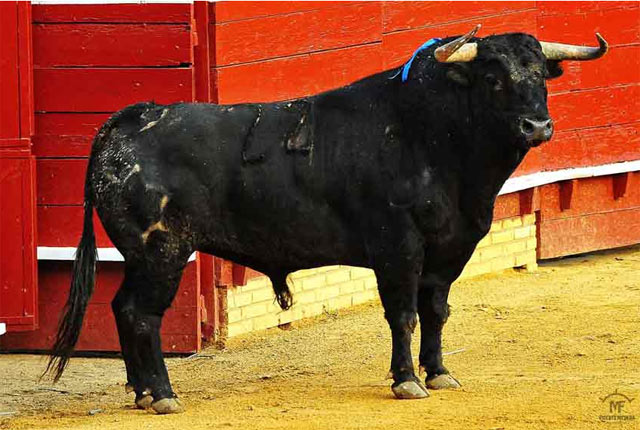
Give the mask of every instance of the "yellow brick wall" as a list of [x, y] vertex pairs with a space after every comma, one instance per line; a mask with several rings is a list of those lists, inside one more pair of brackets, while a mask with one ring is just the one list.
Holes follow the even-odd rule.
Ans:
[[275, 302], [271, 284], [267, 277], [252, 278], [246, 285], [227, 290], [227, 336], [230, 337], [251, 331], [265, 329], [305, 318], [319, 315], [325, 312], [360, 304], [377, 298], [377, 288], [375, 278], [371, 270], [361, 268], [344, 266], [331, 266], [314, 269], [302, 270], [290, 275], [289, 284], [294, 300], [292, 308], [283, 312]]
[[[289, 284], [294, 300], [292, 308], [283, 312], [275, 302], [271, 284], [267, 277], [252, 278], [246, 285], [227, 289], [226, 294], [227, 316], [227, 336], [232, 337], [243, 333], [270, 328], [305, 318], [319, 315], [326, 312], [359, 304], [378, 298], [376, 279], [373, 272], [368, 269], [345, 266], [331, 266], [314, 269], [302, 270], [290, 275]], [[514, 267], [525, 267], [529, 270], [536, 270], [536, 228], [534, 215], [524, 215], [494, 222], [490, 232], [479, 244], [474, 254], [460, 277], [469, 277]]]
[[480, 241], [472, 257], [461, 274], [461, 278], [470, 277], [515, 267], [524, 267], [529, 270], [537, 269], [536, 256], [536, 248], [537, 244], [536, 235], [535, 214], [522, 215], [497, 221], [493, 223], [489, 234]]

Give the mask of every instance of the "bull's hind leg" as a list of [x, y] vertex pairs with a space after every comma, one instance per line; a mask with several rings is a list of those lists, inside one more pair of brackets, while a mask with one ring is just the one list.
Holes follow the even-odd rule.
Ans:
[[134, 274], [136, 269], [131, 263], [125, 267], [125, 276], [120, 288], [112, 302], [112, 309], [115, 317], [123, 358], [125, 363], [127, 376], [126, 393], [135, 391], [136, 395], [135, 402], [138, 408], [145, 409], [150, 408], [153, 398], [149, 395], [143, 394], [145, 388], [138, 376], [143, 365], [139, 361], [136, 349], [134, 332], [135, 320], [135, 293]]
[[164, 238], [152, 245], [150, 240], [143, 259], [139, 264], [128, 262], [125, 280], [113, 303], [127, 372], [128, 382], [136, 393], [136, 405], [144, 409], [150, 407], [158, 413], [174, 413], [182, 411], [182, 407], [171, 387], [168, 374], [161, 351], [160, 329], [163, 316], [175, 296], [190, 250], [168, 245]]

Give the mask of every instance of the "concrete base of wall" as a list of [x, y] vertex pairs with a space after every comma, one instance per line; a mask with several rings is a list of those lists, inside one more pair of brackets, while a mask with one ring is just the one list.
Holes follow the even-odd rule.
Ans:
[[[378, 298], [376, 278], [370, 269], [345, 266], [331, 266], [314, 269], [302, 270], [289, 276], [289, 284], [294, 300], [292, 308], [283, 312], [275, 302], [270, 280], [264, 276], [252, 279], [244, 286], [230, 288], [225, 291], [227, 320], [226, 336], [231, 337], [253, 331], [279, 326], [334, 310], [359, 304]], [[534, 215], [523, 215], [494, 222], [490, 232], [479, 244], [474, 254], [460, 277], [470, 277], [515, 267], [524, 267], [530, 270], [536, 270], [536, 228]]]

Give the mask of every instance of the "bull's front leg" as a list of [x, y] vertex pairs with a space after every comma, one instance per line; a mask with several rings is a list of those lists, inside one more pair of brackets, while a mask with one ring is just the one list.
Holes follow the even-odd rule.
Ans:
[[391, 375], [393, 379], [392, 390], [395, 396], [400, 399], [412, 399], [428, 397], [428, 392], [420, 380], [415, 375], [411, 351], [411, 337], [417, 324], [417, 298], [419, 270], [397, 262], [388, 262], [383, 265], [384, 269], [376, 270], [379, 292], [385, 313], [385, 317], [391, 329], [392, 341]]
[[421, 340], [419, 360], [421, 373], [426, 372], [426, 386], [431, 389], [460, 388], [460, 383], [452, 377], [443, 363], [442, 354], [442, 331], [449, 315], [449, 306], [447, 301], [450, 285], [437, 285], [421, 282], [418, 294], [418, 311], [420, 318]]
[[448, 302], [449, 291], [452, 283], [460, 274], [473, 251], [474, 246], [466, 246], [462, 252], [447, 256], [446, 251], [432, 251], [433, 258], [425, 260], [419, 283], [418, 300], [418, 313], [420, 318], [421, 338], [420, 354], [419, 356], [420, 370], [426, 372], [426, 384], [429, 389], [459, 388], [460, 384], [449, 372], [443, 363], [442, 352], [442, 330], [449, 317], [450, 309]]

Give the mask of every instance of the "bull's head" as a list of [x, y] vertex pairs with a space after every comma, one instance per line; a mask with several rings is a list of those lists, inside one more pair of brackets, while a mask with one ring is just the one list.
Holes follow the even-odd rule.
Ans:
[[479, 110], [475, 116], [487, 119], [494, 131], [521, 146], [527, 148], [538, 145], [550, 139], [553, 133], [553, 122], [548, 114], [546, 80], [560, 76], [562, 72], [559, 63], [563, 60], [594, 60], [604, 55], [608, 48], [607, 42], [597, 33], [599, 47], [587, 47], [545, 42], [540, 42], [530, 35], [522, 34], [510, 34], [491, 36], [480, 39], [473, 38], [480, 25], [470, 32], [437, 48], [433, 54], [438, 62], [451, 64], [446, 77], [458, 84], [469, 88]]

